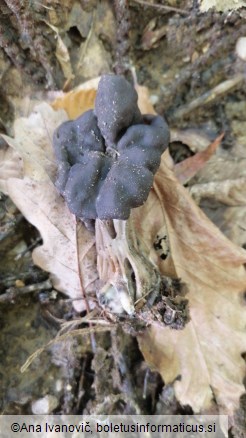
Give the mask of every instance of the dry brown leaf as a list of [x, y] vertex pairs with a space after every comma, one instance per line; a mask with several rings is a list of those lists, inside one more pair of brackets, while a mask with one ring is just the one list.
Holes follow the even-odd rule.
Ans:
[[212, 199], [229, 206], [246, 206], [246, 176], [241, 178], [233, 179], [221, 181], [210, 182], [203, 184], [196, 184], [192, 186], [189, 191], [193, 198], [199, 204], [202, 199]]
[[58, 125], [67, 119], [67, 114], [63, 111], [59, 111], [55, 112], [49, 105], [43, 102], [44, 103], [38, 105], [29, 117], [23, 117], [15, 120], [14, 125], [15, 139], [2, 135], [4, 139], [19, 155], [23, 159], [24, 175], [36, 181], [42, 181], [48, 178], [54, 178], [56, 167], [52, 145], [52, 136], [55, 129]]
[[[224, 134], [222, 134], [216, 138], [212, 143], [206, 133], [195, 129], [186, 129], [184, 130], [171, 130], [171, 142], [181, 142], [189, 147], [196, 154], [176, 164], [175, 165], [173, 161], [173, 169], [176, 176], [180, 183], [185, 184], [192, 178], [198, 174], [198, 179], [200, 176], [200, 172], [205, 166], [205, 175], [207, 171], [207, 162], [211, 159], [218, 148], [222, 139], [223, 139]], [[216, 157], [213, 162], [220, 163], [221, 158]]]
[[195, 178], [195, 182], [200, 184], [207, 183], [212, 181], [216, 181], [233, 180], [239, 177], [246, 177], [246, 158], [238, 158], [225, 154], [221, 153], [217, 155], [213, 155], [203, 168], [198, 173]]
[[68, 50], [66, 46], [61, 37], [60, 37], [58, 33], [57, 36], [56, 55], [56, 56], [61, 66], [64, 76], [67, 80], [70, 80], [74, 78], [74, 75], [72, 69], [70, 57]]
[[79, 312], [86, 307], [84, 297], [95, 291], [95, 282], [97, 278], [95, 240], [94, 235], [87, 230], [82, 223], [77, 224], [75, 218], [69, 211], [64, 201], [57, 191], [52, 181], [55, 173], [56, 165], [54, 161], [51, 139], [55, 128], [67, 118], [64, 111], [55, 111], [45, 103], [41, 103], [29, 117], [16, 120], [15, 125], [15, 139], [4, 136], [9, 145], [17, 151], [24, 160], [24, 179], [8, 178], [5, 183], [9, 194], [13, 201], [30, 223], [38, 228], [43, 240], [43, 244], [34, 250], [33, 255], [34, 263], [51, 273], [54, 287], [68, 295], [74, 302], [74, 306]]
[[81, 43], [78, 54], [78, 61], [75, 67], [75, 73], [77, 77], [81, 77], [89, 79], [95, 76], [98, 76], [104, 73], [109, 73], [111, 69], [110, 67], [112, 63], [110, 52], [106, 50], [101, 40], [97, 36], [94, 29], [93, 24], [87, 37], [86, 41]]
[[80, 223], [77, 225], [75, 217], [70, 213], [63, 199], [59, 195], [51, 181], [47, 179], [43, 181], [35, 181], [26, 177], [22, 180], [12, 178], [8, 180], [7, 185], [9, 195], [13, 201], [28, 221], [34, 225], [39, 231], [43, 240], [43, 244], [32, 252], [34, 263], [46, 271], [50, 272], [52, 281], [55, 288], [63, 292], [71, 298], [74, 302], [74, 306], [77, 311], [81, 311], [86, 308], [83, 293], [84, 291], [88, 296], [95, 290], [94, 283], [97, 278], [96, 264], [95, 241], [94, 236]]
[[[246, 228], [244, 224], [245, 212], [245, 184], [246, 168], [245, 141], [246, 137], [242, 135], [245, 123], [245, 101], [238, 103], [231, 103], [227, 104], [227, 114], [231, 121], [231, 125], [235, 141], [228, 150], [223, 148], [216, 149], [216, 154], [212, 155], [208, 162], [204, 164], [196, 174], [194, 179], [188, 189], [196, 203], [202, 205], [204, 210], [209, 217], [223, 232], [227, 237], [239, 246], [245, 246], [246, 240]], [[196, 155], [202, 155], [209, 147], [210, 139], [203, 132], [192, 129], [184, 130], [171, 130], [171, 141], [180, 141], [188, 145], [191, 150], [197, 154], [177, 165], [182, 167], [189, 163], [189, 160], [196, 160]], [[188, 176], [190, 171], [189, 166], [187, 166]]]
[[[202, 184], [214, 181], [234, 180], [239, 177], [246, 177], [246, 158], [242, 152], [245, 148], [242, 143], [242, 148], [237, 144], [233, 146], [233, 148], [228, 151], [218, 147], [218, 145], [211, 143], [210, 139], [206, 133], [198, 130], [190, 129], [184, 130], [171, 130], [171, 141], [180, 141], [188, 146], [196, 155], [186, 160], [192, 160], [196, 161], [195, 156], [204, 158], [208, 155], [208, 161], [201, 165], [200, 169], [197, 169], [195, 179], [196, 183]], [[185, 166], [185, 161], [178, 164], [176, 168]], [[189, 163], [188, 161], [187, 161], [187, 168]], [[216, 154], [214, 153], [216, 149]]]
[[11, 148], [8, 148], [4, 149], [0, 149], [0, 189], [3, 193], [8, 194], [7, 183], [6, 183], [9, 178], [14, 178], [12, 177], [22, 178], [23, 174], [23, 165], [22, 160], [18, 153], [16, 153], [16, 151]]
[[138, 105], [140, 110], [142, 114], [156, 114], [156, 112], [153, 106], [150, 101], [149, 92], [147, 87], [136, 84], [135, 87], [136, 90], [138, 94]]
[[[234, 180], [227, 180], [220, 182], [212, 182], [201, 184], [196, 184], [190, 187], [189, 192], [197, 204], [202, 203], [204, 199], [206, 200], [205, 209], [206, 213], [209, 217], [229, 239], [239, 246], [246, 248], [246, 188], [246, 178], [242, 177]], [[212, 200], [212, 206], [209, 208], [208, 200]], [[217, 201], [217, 208], [214, 208], [214, 201]]]
[[228, 207], [223, 213], [221, 219], [216, 218], [217, 221], [222, 231], [224, 231], [228, 238], [239, 246], [246, 248], [246, 205], [242, 207]]
[[50, 23], [46, 21], [45, 21], [48, 26], [55, 32], [57, 41], [56, 48], [56, 54], [55, 52], [58, 62], [59, 62], [63, 72], [64, 76], [67, 80], [68, 81], [73, 80], [74, 76], [72, 69], [70, 57], [68, 49], [66, 45], [62, 39], [59, 34], [59, 29]]
[[[166, 384], [180, 377], [175, 383], [176, 396], [182, 404], [191, 406], [196, 413], [211, 407], [213, 396], [224, 412], [232, 413], [237, 406], [240, 395], [244, 392], [243, 379], [245, 372], [245, 363], [241, 356], [246, 349], [246, 338], [245, 334], [246, 314], [243, 299], [246, 283], [246, 274], [244, 265], [246, 261], [246, 253], [228, 240], [209, 220], [191, 199], [187, 191], [176, 179], [163, 158], [162, 163], [155, 179], [154, 190], [162, 206], [168, 234], [173, 262], [178, 277], [187, 284], [189, 291], [188, 295], [191, 320], [182, 331], [175, 331], [168, 328], [161, 329], [153, 326], [149, 332], [139, 338], [141, 349], [147, 362], [157, 368]], [[154, 210], [153, 219], [157, 216]]]
[[[163, 212], [163, 206], [156, 195], [154, 188], [152, 188], [149, 195], [146, 203], [141, 207], [132, 210], [129, 220], [131, 227], [135, 232], [139, 245], [139, 252], [145, 256], [162, 274], [173, 278], [177, 278], [177, 274], [171, 256], [166, 221]], [[173, 166], [173, 162], [167, 149], [162, 159], [171, 169]], [[154, 243], [161, 239], [163, 242], [163, 247], [161, 252], [155, 250]], [[165, 255], [164, 259], [159, 256]]]
[[86, 82], [68, 93], [61, 93], [52, 104], [53, 109], [57, 110], [60, 109], [64, 109], [67, 113], [70, 119], [73, 119], [77, 117], [87, 110], [94, 108], [94, 104], [95, 100], [97, 87], [100, 79], [99, 77]]
[[206, 163], [214, 153], [219, 145], [225, 134], [222, 134], [214, 140], [207, 148], [184, 160], [174, 166], [174, 172], [177, 178], [181, 184], [187, 183], [192, 177], [196, 175], [199, 170], [203, 168]]

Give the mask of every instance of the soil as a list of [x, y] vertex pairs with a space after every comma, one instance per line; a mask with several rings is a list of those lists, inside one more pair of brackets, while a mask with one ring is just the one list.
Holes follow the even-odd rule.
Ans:
[[[213, 138], [221, 132], [225, 133], [221, 149], [227, 155], [233, 154], [233, 148], [241, 127], [235, 121], [246, 124], [245, 108], [246, 94], [242, 81], [221, 94], [215, 95], [208, 105], [204, 100], [194, 109], [190, 108], [191, 103], [228, 79], [245, 74], [246, 63], [238, 57], [235, 51], [236, 40], [246, 34], [246, 20], [242, 10], [223, 13], [212, 10], [201, 14], [195, 0], [181, 0], [159, 1], [160, 5], [169, 5], [171, 9], [157, 9], [151, 0], [147, 6], [133, 0], [128, 2], [112, 1], [67, 0], [59, 4], [54, 0], [28, 2], [28, 7], [15, 0], [6, 0], [0, 4], [0, 132], [12, 135], [14, 118], [27, 112], [22, 100], [29, 95], [39, 97], [53, 90], [69, 90], [85, 80], [110, 71], [124, 73], [131, 81], [136, 74], [137, 82], [149, 88], [151, 100], [159, 114], [164, 115], [172, 129], [194, 128]], [[67, 332], [69, 327], [82, 327], [69, 299], [53, 289], [47, 274], [32, 264], [31, 251], [41, 243], [39, 233], [26, 221], [7, 197], [3, 194], [0, 200], [0, 258], [0, 326], [0, 367], [1, 391], [0, 408], [3, 413], [33, 413], [33, 402], [48, 395], [53, 397], [49, 412], [60, 413], [171, 414], [192, 412], [189, 406], [180, 406], [175, 397], [172, 385], [166, 385], [155, 371], [149, 369], [142, 357], [136, 339], [117, 326], [110, 332], [95, 333], [92, 342], [90, 337], [68, 336], [66, 341], [53, 343], [36, 358], [25, 372], [21, 373], [20, 368], [30, 355], [53, 339], [60, 330]], [[171, 153], [176, 163], [194, 153], [185, 143], [180, 141], [170, 144]], [[204, 209], [219, 226], [222, 206], [206, 203]], [[58, 48], [59, 37], [70, 55], [70, 62], [63, 60]], [[240, 242], [243, 247], [246, 241], [245, 233]], [[1, 139], [0, 148], [6, 147]], [[63, 58], [67, 53], [63, 46]]]

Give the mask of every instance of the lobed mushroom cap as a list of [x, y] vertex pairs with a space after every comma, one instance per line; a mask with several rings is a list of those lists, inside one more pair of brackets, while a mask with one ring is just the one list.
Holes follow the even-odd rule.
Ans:
[[135, 208], [141, 205], [146, 201], [153, 182], [154, 175], [160, 164], [161, 155], [168, 146], [169, 138], [169, 129], [164, 119], [160, 116], [146, 115], [142, 116], [137, 105], [137, 94], [133, 87], [121, 76], [105, 75], [100, 79], [94, 110], [87, 111], [75, 120], [66, 122], [59, 126], [55, 132], [53, 141], [55, 153], [58, 164], [56, 186], [67, 202], [69, 208], [77, 217], [85, 219], [120, 219], [125, 220], [129, 217], [131, 208]]

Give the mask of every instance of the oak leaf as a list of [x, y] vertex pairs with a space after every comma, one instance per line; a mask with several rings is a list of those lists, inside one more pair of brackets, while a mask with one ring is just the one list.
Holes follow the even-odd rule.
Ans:
[[[197, 412], [210, 408], [214, 397], [224, 412], [231, 413], [236, 408], [240, 395], [245, 391], [242, 383], [245, 372], [245, 363], [241, 355], [246, 349], [245, 327], [246, 323], [246, 306], [244, 300], [246, 281], [245, 265], [246, 261], [246, 253], [228, 240], [210, 221], [194, 202], [185, 188], [178, 182], [168, 164], [168, 159], [164, 155], [160, 168], [155, 177], [154, 191], [159, 203], [159, 209], [152, 212], [153, 223], [162, 215], [165, 222], [170, 246], [171, 256], [176, 274], [187, 286], [191, 320], [182, 331], [175, 331], [165, 327], [161, 329], [154, 326], [144, 335], [139, 337], [140, 346], [146, 360], [158, 370], [166, 383], [174, 382], [177, 399], [184, 405], [188, 404]], [[161, 272], [168, 274], [165, 260], [158, 264]], [[141, 215], [148, 214], [148, 201], [142, 208]], [[147, 235], [151, 230], [145, 229]]]
[[33, 251], [33, 257], [34, 263], [50, 273], [54, 287], [68, 295], [74, 302], [74, 306], [79, 312], [88, 307], [84, 299], [86, 293], [89, 301], [90, 293], [94, 292], [97, 278], [95, 240], [94, 235], [86, 229], [82, 223], [77, 223], [75, 218], [69, 211], [63, 199], [58, 193], [53, 182], [56, 168], [51, 140], [55, 128], [68, 117], [63, 110], [55, 111], [47, 103], [41, 103], [28, 118], [21, 118], [16, 120], [14, 125], [15, 135], [14, 139], [7, 136], [3, 136], [5, 140], [14, 150], [14, 155], [12, 159], [12, 166], [17, 165], [17, 160], [22, 157], [24, 169], [24, 177], [12, 177], [12, 175], [6, 175], [6, 179], [1, 186], [9, 195], [13, 201], [28, 221], [38, 228], [44, 243]]

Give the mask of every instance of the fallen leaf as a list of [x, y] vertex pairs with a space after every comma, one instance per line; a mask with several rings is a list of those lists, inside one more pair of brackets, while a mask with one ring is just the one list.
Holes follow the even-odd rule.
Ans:
[[[238, 103], [230, 102], [226, 105], [226, 112], [231, 124], [234, 140], [229, 149], [217, 148], [216, 154], [212, 155], [208, 162], [204, 164], [196, 174], [193, 180], [189, 185], [188, 190], [195, 201], [205, 212], [208, 216], [230, 240], [240, 246], [245, 246], [246, 240], [246, 227], [244, 226], [245, 210], [246, 206], [245, 201], [245, 180], [246, 174], [245, 169], [246, 157], [245, 152], [246, 138], [244, 134], [246, 125], [245, 118], [245, 113], [246, 103], [243, 101]], [[210, 141], [208, 136], [202, 131], [191, 129], [184, 130], [171, 130], [171, 141], [180, 141], [188, 146], [195, 154], [193, 158], [196, 162], [196, 155], [203, 154], [209, 146]], [[187, 166], [187, 173], [190, 174], [189, 162], [185, 160], [179, 166]]]
[[15, 120], [14, 125], [15, 138], [13, 138], [3, 135], [2, 136], [6, 142], [10, 146], [22, 157], [24, 170], [24, 175], [36, 181], [42, 181], [48, 178], [54, 179], [56, 170], [56, 165], [52, 145], [52, 138], [55, 128], [61, 123], [67, 119], [66, 111], [61, 111], [55, 112], [47, 103], [43, 102], [42, 104], [38, 105], [32, 113], [27, 117], [22, 117]]
[[152, 114], [156, 115], [157, 114], [153, 106], [150, 101], [149, 92], [147, 87], [136, 84], [135, 87], [136, 90], [138, 94], [138, 105], [140, 110], [142, 114]]
[[196, 174], [194, 182], [200, 184], [207, 183], [212, 181], [216, 182], [221, 182], [225, 180], [233, 180], [239, 177], [246, 177], [246, 158], [233, 157], [233, 156], [229, 154], [227, 155], [222, 152], [219, 154], [213, 155], [203, 168], [200, 169], [199, 173]]
[[78, 57], [78, 61], [75, 67], [75, 73], [77, 77], [90, 78], [106, 73], [110, 73], [110, 66], [112, 62], [110, 54], [104, 47], [102, 42], [100, 40], [96, 35], [92, 26], [90, 31], [85, 42], [82, 42], [79, 50]]
[[57, 33], [56, 55], [56, 56], [61, 66], [64, 76], [67, 80], [70, 80], [74, 78], [74, 75], [72, 69], [70, 58], [70, 56], [67, 48], [61, 37]]
[[[229, 239], [238, 245], [246, 249], [246, 205], [238, 207], [228, 207], [224, 212], [224, 208], [220, 218], [216, 217], [216, 222], [220, 228], [226, 235]], [[218, 217], [218, 212], [217, 215]]]
[[[196, 172], [195, 182], [200, 184], [215, 181], [222, 181], [226, 179], [237, 179], [239, 174], [241, 176], [246, 176], [246, 165], [245, 167], [246, 159], [244, 149], [244, 143], [240, 144], [235, 144], [232, 149], [228, 150], [217, 147], [220, 145], [211, 143], [210, 137], [206, 133], [196, 129], [187, 129], [183, 130], [171, 130], [171, 142], [181, 142], [188, 146], [195, 155], [189, 158], [192, 167], [197, 160], [196, 156], [204, 163]], [[180, 168], [185, 167], [186, 163], [184, 162], [177, 165], [177, 169]], [[206, 157], [209, 159], [205, 162]], [[187, 161], [187, 169], [189, 163]], [[216, 155], [214, 153], [216, 149]]]
[[42, 245], [34, 250], [32, 254], [34, 263], [38, 266], [51, 274], [51, 279], [54, 287], [67, 295], [73, 300], [73, 304], [75, 308], [79, 312], [86, 309], [86, 305], [83, 293], [87, 295], [88, 302], [90, 294], [94, 293], [95, 287], [94, 283], [97, 279], [95, 241], [93, 234], [88, 231], [81, 222], [77, 225], [75, 217], [70, 213], [64, 201], [57, 192], [52, 182], [48, 179], [44, 181], [35, 181], [26, 177], [23, 180], [12, 178], [7, 181], [8, 194], [27, 220], [39, 230], [43, 241]]
[[201, 0], [201, 4], [200, 8], [202, 12], [205, 12], [214, 7], [216, 11], [221, 12], [233, 11], [246, 6], [246, 4], [244, 0]]
[[66, 45], [62, 39], [59, 34], [59, 29], [50, 23], [46, 21], [45, 21], [48, 26], [54, 31], [56, 35], [55, 36], [57, 40], [56, 48], [56, 52], [55, 52], [57, 59], [61, 66], [64, 76], [67, 80], [68, 81], [72, 80], [74, 77], [71, 64], [70, 57], [68, 49]]
[[[203, 411], [211, 407], [213, 397], [223, 412], [230, 413], [237, 407], [240, 395], [244, 392], [243, 379], [245, 372], [245, 364], [241, 355], [246, 349], [245, 325], [246, 321], [246, 309], [243, 298], [246, 282], [246, 274], [244, 265], [246, 261], [246, 253], [228, 240], [195, 204], [184, 187], [178, 182], [166, 163], [164, 158], [155, 179], [154, 190], [161, 205], [170, 243], [171, 255], [177, 275], [187, 286], [191, 321], [180, 331], [175, 331], [166, 327], [161, 329], [154, 326], [144, 335], [139, 337], [140, 346], [146, 361], [160, 372], [166, 384], [175, 381], [176, 396], [183, 405], [190, 405], [195, 412]], [[158, 266], [161, 271], [165, 261]], [[153, 211], [153, 221], [157, 212]]]
[[95, 100], [97, 87], [100, 79], [99, 77], [88, 81], [81, 85], [77, 87], [73, 90], [67, 93], [59, 93], [59, 95], [51, 105], [55, 110], [64, 109], [68, 115], [71, 120], [77, 117], [87, 110], [94, 108], [94, 104]]
[[194, 155], [184, 160], [179, 163], [175, 164], [174, 168], [174, 172], [176, 176], [180, 183], [184, 184], [188, 182], [192, 177], [196, 175], [199, 170], [203, 168], [206, 163], [214, 153], [219, 145], [225, 134], [222, 134], [214, 140], [205, 150], [198, 152]]
[[58, 193], [53, 182], [56, 168], [51, 141], [54, 129], [68, 117], [63, 110], [55, 111], [47, 103], [41, 103], [28, 118], [17, 119], [14, 126], [16, 139], [4, 136], [5, 141], [20, 154], [24, 163], [24, 178], [8, 178], [5, 182], [7, 192], [13, 201], [28, 221], [38, 228], [44, 243], [33, 251], [33, 257], [34, 263], [50, 273], [55, 288], [65, 293], [73, 300], [76, 310], [81, 311], [88, 307], [83, 297], [87, 296], [88, 302], [90, 294], [95, 292], [95, 282], [98, 277], [96, 266], [95, 236], [87, 230], [81, 222], [77, 224], [76, 219], [69, 211], [63, 199]]
[[22, 178], [23, 174], [23, 167], [22, 160], [18, 153], [11, 148], [8, 148], [4, 149], [0, 149], [0, 189], [3, 193], [8, 194], [7, 181], [9, 178], [16, 177]]
[[190, 148], [192, 152], [196, 153], [204, 150], [210, 145], [211, 141], [208, 135], [200, 130], [196, 129], [184, 129], [182, 130], [175, 129], [171, 130], [171, 142], [179, 141], [185, 144]]
[[227, 180], [220, 182], [212, 182], [201, 184], [195, 184], [189, 188], [189, 192], [197, 204], [201, 204], [205, 212], [208, 216], [230, 240], [239, 246], [246, 248], [246, 189], [246, 178], [242, 177], [234, 180]]
[[[139, 253], [144, 255], [154, 266], [158, 267], [158, 271], [162, 274], [174, 278], [178, 278], [171, 255], [166, 221], [163, 212], [163, 206], [156, 194], [153, 187], [150, 192], [146, 203], [138, 208], [132, 210], [129, 220], [131, 227], [134, 231], [138, 242], [138, 247]], [[173, 167], [173, 162], [167, 149], [163, 155], [162, 159], [171, 170]], [[162, 244], [159, 252], [155, 247], [155, 242], [159, 240], [165, 241], [165, 249]]]
[[195, 184], [189, 189], [190, 193], [195, 200], [198, 205], [202, 199], [210, 199], [229, 206], [235, 206], [246, 205], [246, 189], [245, 191], [246, 183], [246, 176], [241, 178], [224, 180], [224, 181], [214, 181], [202, 184]]

